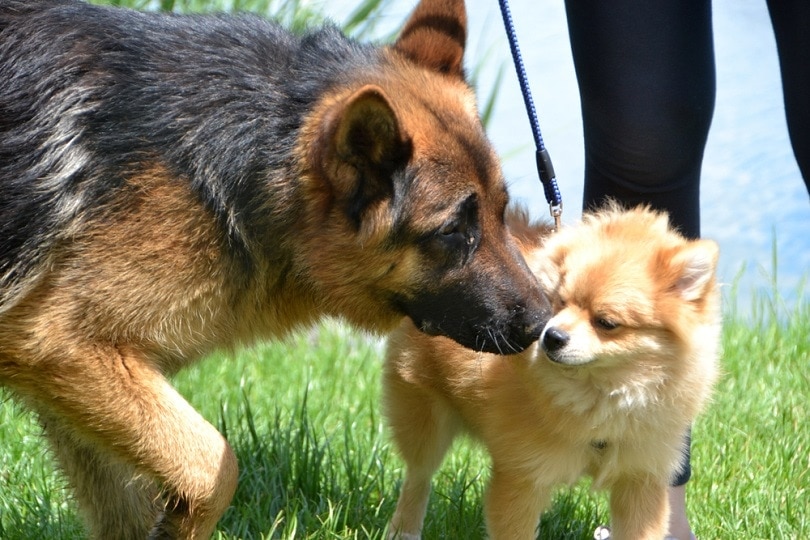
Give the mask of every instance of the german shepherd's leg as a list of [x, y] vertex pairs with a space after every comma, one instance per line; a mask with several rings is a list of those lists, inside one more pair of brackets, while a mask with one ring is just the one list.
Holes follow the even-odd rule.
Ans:
[[669, 513], [669, 508], [666, 484], [652, 477], [625, 477], [612, 486], [610, 500], [611, 522], [611, 538], [618, 540], [659, 540], [665, 536], [667, 532]]
[[90, 533], [93, 538], [114, 538], [122, 540], [142, 540], [148, 537], [154, 527], [163, 508], [159, 488], [151, 478], [137, 474], [133, 466], [116, 460], [112, 455], [96, 446], [83, 440], [80, 435], [60, 424], [58, 420], [40, 414], [45, 433], [52, 445], [56, 459], [69, 480], [82, 515], [91, 528]]
[[388, 539], [417, 540], [420, 536], [431, 489], [431, 480], [459, 430], [459, 422], [451, 410], [426, 392], [388, 372], [385, 381], [385, 392], [386, 414], [393, 433], [393, 439], [406, 465], [406, 474], [394, 515], [389, 524]]
[[[75, 469], [75, 462], [88, 447], [96, 447], [116, 460], [133, 467], [135, 472], [155, 481], [164, 495], [165, 513], [152, 533], [152, 538], [209, 538], [218, 520], [227, 508], [236, 488], [237, 468], [235, 456], [223, 437], [192, 408], [170, 385], [157, 369], [134, 350], [110, 345], [97, 345], [84, 348], [74, 344], [60, 360], [43, 360], [37, 373], [26, 372], [12, 382], [13, 386], [39, 403], [51, 422], [57, 419], [75, 433], [80, 440], [77, 450], [58, 452], [77, 476], [80, 483], [90, 489], [93, 483], [104, 483], [103, 491], [93, 497], [114, 496], [122, 481], [121, 473], [113, 470], [94, 477], [83, 476], [93, 463]], [[102, 518], [102, 523], [120, 523], [119, 532], [138, 527], [138, 519], [130, 525], [131, 516], [111, 515]], [[49, 428], [58, 443], [64, 443], [65, 439], [55, 426]], [[126, 537], [124, 533], [105, 531], [104, 538]], [[123, 506], [105, 507], [105, 511], [124, 511]], [[83, 507], [93, 503], [86, 494]]]
[[531, 540], [535, 538], [540, 515], [549, 503], [552, 491], [551, 487], [541, 485], [530, 475], [523, 471], [503, 469], [496, 463], [493, 467], [492, 475], [485, 499], [485, 513], [489, 538], [493, 540]]

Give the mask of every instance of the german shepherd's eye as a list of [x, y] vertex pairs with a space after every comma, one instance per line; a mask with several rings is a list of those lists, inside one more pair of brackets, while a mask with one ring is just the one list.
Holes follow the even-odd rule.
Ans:
[[478, 207], [476, 195], [472, 194], [461, 203], [454, 214], [428, 237], [426, 245], [434, 258], [446, 260], [448, 264], [459, 265], [464, 265], [477, 247], [480, 237], [480, 232], [477, 220], [477, 211]]
[[468, 254], [475, 241], [475, 235], [471, 230], [465, 220], [454, 219], [441, 227], [436, 234], [438, 241], [443, 245], [445, 249], [451, 252], [465, 252]]
[[594, 324], [600, 329], [604, 331], [612, 331], [617, 329], [620, 325], [619, 323], [611, 319], [604, 317], [598, 317], [594, 320]]
[[462, 224], [454, 220], [444, 225], [438, 232], [438, 234], [445, 237], [460, 234], [464, 235], [464, 231], [462, 229]]

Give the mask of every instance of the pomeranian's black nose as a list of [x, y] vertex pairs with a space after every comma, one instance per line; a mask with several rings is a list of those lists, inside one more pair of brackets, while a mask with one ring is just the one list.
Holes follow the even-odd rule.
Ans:
[[556, 327], [550, 327], [545, 330], [542, 339], [542, 344], [544, 349], [548, 352], [555, 352], [567, 345], [570, 340], [570, 337], [568, 333]]

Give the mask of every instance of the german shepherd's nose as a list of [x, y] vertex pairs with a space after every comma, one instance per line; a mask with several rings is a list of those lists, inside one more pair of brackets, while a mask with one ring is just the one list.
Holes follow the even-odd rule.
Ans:
[[[495, 354], [516, 354], [526, 349], [540, 337], [550, 315], [550, 309], [544, 306], [542, 301], [528, 307], [515, 309], [512, 317], [505, 320], [500, 320], [494, 317], [480, 322], [474, 322], [470, 307], [460, 303], [453, 307], [457, 308], [443, 311], [442, 322], [438, 323], [431, 319], [420, 319], [414, 318], [414, 322], [421, 331], [431, 335], [443, 335], [470, 349]], [[463, 324], [453, 327], [448, 321], [461, 320]]]
[[541, 298], [532, 307], [519, 306], [515, 311], [514, 321], [505, 335], [509, 337], [509, 344], [517, 347], [522, 350], [528, 347], [537, 340], [541, 336], [550, 316], [550, 306], [545, 296], [541, 294]]
[[548, 299], [528, 269], [523, 287], [514, 287], [511, 280], [499, 280], [495, 286], [460, 284], [422, 297], [418, 305], [412, 305], [411, 317], [417, 327], [424, 332], [433, 335], [443, 335], [470, 349], [497, 354], [513, 354], [523, 351], [538, 339], [551, 316], [551, 307]]

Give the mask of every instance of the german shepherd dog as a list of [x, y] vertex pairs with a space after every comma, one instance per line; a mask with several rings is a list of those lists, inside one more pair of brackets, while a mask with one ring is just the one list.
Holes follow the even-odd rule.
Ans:
[[0, 2], [0, 382], [38, 414], [61, 468], [65, 471], [93, 536], [100, 538], [204, 538], [210, 536], [236, 489], [237, 463], [226, 441], [170, 385], [164, 377], [212, 351], [282, 334], [324, 315], [338, 316], [361, 328], [382, 333], [407, 316], [423, 331], [448, 336], [468, 348], [501, 353], [521, 351], [537, 339], [550, 314], [549, 303], [504, 225], [507, 192], [495, 152], [485, 136], [462, 64], [467, 27], [463, 0], [421, 0], [393, 45], [379, 47], [356, 43], [329, 26], [298, 36], [256, 16], [176, 16], [93, 6], [72, 0], [8, 1]]

